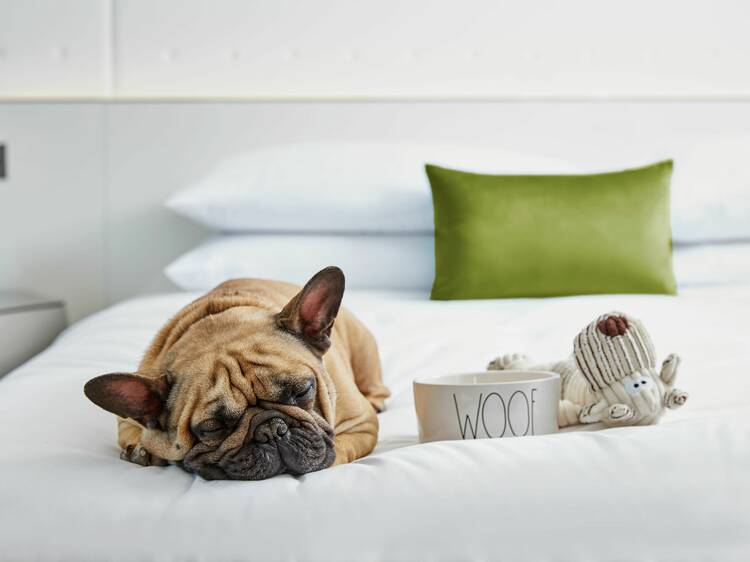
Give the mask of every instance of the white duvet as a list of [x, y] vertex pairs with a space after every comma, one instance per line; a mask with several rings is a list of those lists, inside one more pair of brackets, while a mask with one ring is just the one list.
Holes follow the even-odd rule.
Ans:
[[[203, 481], [175, 468], [143, 468], [118, 460], [114, 418], [85, 400], [83, 382], [100, 373], [133, 370], [151, 337], [170, 315], [195, 295], [182, 294], [145, 298], [114, 306], [71, 327], [50, 349], [0, 381], [0, 555], [3, 559], [376, 560], [750, 560], [750, 287], [687, 290], [681, 297], [616, 296], [430, 303], [422, 293], [349, 292], [344, 301], [374, 332], [380, 344], [386, 382], [394, 393], [381, 420], [380, 442], [374, 454], [357, 462], [296, 478], [287, 475], [260, 482]], [[568, 432], [546, 436], [419, 444], [410, 388], [413, 377], [479, 370], [496, 354], [521, 350], [543, 360], [567, 356], [576, 332], [598, 314], [618, 308], [642, 319], [652, 333], [660, 360], [673, 350], [684, 357], [677, 385], [691, 394], [683, 410], [668, 412], [659, 426]]]

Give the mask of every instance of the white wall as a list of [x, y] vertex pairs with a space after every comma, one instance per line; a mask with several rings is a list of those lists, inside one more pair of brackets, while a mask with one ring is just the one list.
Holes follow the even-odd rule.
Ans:
[[0, 143], [7, 145], [7, 179], [0, 179], [0, 287], [32, 289], [52, 297], [65, 298], [71, 318], [78, 318], [105, 305], [104, 237], [105, 179], [104, 108], [100, 105], [0, 104]]
[[750, 95], [750, 76], [748, 72], [750, 4], [742, 0], [630, 0], [626, 2], [591, 0], [87, 0], [0, 0], [0, 97], [191, 98], [333, 98], [634, 97], [733, 97]]

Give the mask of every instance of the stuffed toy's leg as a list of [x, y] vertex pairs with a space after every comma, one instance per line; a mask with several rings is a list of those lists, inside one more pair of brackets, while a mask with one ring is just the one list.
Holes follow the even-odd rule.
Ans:
[[513, 353], [500, 356], [492, 360], [487, 366], [487, 370], [523, 370], [550, 371], [558, 373], [563, 377], [567, 375], [569, 371], [576, 370], [571, 360], [567, 360], [547, 363], [534, 363], [527, 355], [520, 353]]
[[674, 383], [679, 365], [681, 361], [679, 356], [673, 353], [672, 353], [663, 361], [660, 373], [660, 378], [665, 385], [671, 385]]
[[492, 360], [487, 366], [487, 370], [528, 370], [533, 365], [530, 359], [525, 354], [517, 353], [513, 353], [500, 356]]
[[679, 356], [675, 354], [670, 354], [663, 363], [660, 374], [660, 378], [665, 385], [666, 389], [665, 402], [665, 406], [670, 409], [676, 409], [684, 405], [688, 398], [688, 393], [679, 389], [673, 387], [674, 382], [680, 362]]
[[633, 418], [635, 414], [632, 408], [625, 404], [610, 404], [605, 398], [598, 402], [589, 404], [581, 409], [578, 421], [583, 424], [603, 422], [610, 426], [623, 425], [627, 425]]

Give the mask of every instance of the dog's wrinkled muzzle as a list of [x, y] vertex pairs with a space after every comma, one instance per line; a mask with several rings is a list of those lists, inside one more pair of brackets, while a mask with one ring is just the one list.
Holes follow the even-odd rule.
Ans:
[[287, 473], [297, 475], [315, 471], [330, 466], [335, 459], [333, 444], [334, 432], [323, 418], [314, 412], [309, 412], [293, 406], [270, 404], [263, 404], [264, 408], [254, 408], [245, 415], [236, 432], [217, 447], [212, 448], [203, 443], [196, 444], [185, 457], [181, 464], [184, 469], [208, 479], [227, 479], [256, 480], [268, 478], [277, 474]]

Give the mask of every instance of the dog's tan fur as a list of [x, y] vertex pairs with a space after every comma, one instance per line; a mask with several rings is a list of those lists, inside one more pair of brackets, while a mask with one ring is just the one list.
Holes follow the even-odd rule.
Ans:
[[[184, 308], [162, 328], [146, 352], [136, 374], [150, 379], [157, 391], [169, 399], [163, 412], [149, 426], [129, 418], [118, 418], [118, 442], [126, 459], [143, 464], [162, 464], [162, 460], [180, 461], [198, 440], [193, 429], [213, 415], [218, 401], [229, 413], [239, 415], [254, 407], [291, 408], [281, 404], [282, 388], [314, 375], [318, 387], [306, 413], [295, 407], [298, 416], [310, 418], [333, 429], [335, 464], [347, 463], [371, 452], [377, 440], [378, 424], [376, 412], [381, 410], [390, 391], [381, 383], [381, 369], [375, 339], [365, 326], [348, 310], [341, 308], [330, 333], [330, 348], [321, 350], [307, 344], [293, 330], [279, 329], [280, 322], [293, 323], [301, 294], [299, 287], [283, 282], [253, 279], [243, 279], [225, 282]], [[243, 433], [237, 437], [229, 436], [225, 442], [237, 446], [244, 437]]]

